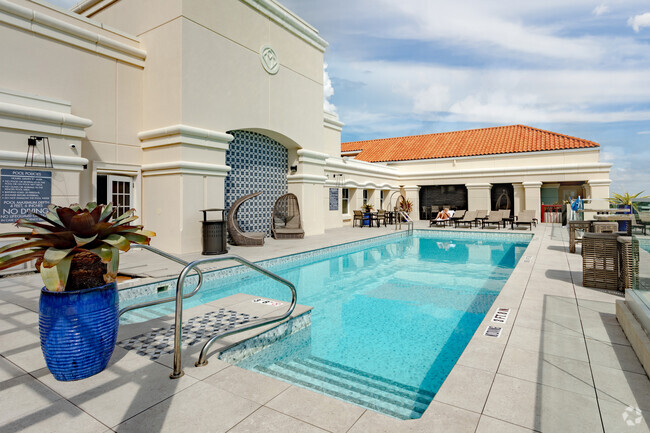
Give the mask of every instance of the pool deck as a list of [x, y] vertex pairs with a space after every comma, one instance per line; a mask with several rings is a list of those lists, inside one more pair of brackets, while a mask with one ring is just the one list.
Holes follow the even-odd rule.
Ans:
[[[213, 357], [205, 368], [193, 367], [198, 344], [184, 354], [185, 376], [177, 380], [169, 380], [169, 357], [154, 361], [118, 346], [107, 370], [91, 378], [75, 382], [56, 382], [45, 367], [38, 338], [38, 301], [40, 276], [32, 274], [0, 279], [0, 408], [0, 431], [67, 432], [349, 432], [354, 433], [377, 432], [643, 432], [650, 432], [650, 382], [615, 317], [615, 301], [623, 298], [622, 293], [582, 287], [581, 255], [568, 253], [568, 231], [559, 225], [539, 224], [533, 231], [535, 237], [459, 360], [421, 419], [402, 421], [230, 365]], [[284, 241], [268, 240], [263, 248], [232, 248], [230, 252], [255, 261], [395, 232], [390, 228], [342, 228], [302, 240]], [[165, 261], [142, 251], [124, 256], [122, 270], [145, 277], [138, 284], [178, 273], [180, 267], [168, 266]], [[497, 308], [510, 308], [510, 313], [499, 338], [482, 335]], [[135, 335], [153, 324], [121, 330], [121, 337]], [[211, 310], [209, 304], [184, 313], [185, 317]], [[243, 299], [231, 299], [227, 306], [240, 304]], [[188, 260], [202, 257], [198, 254], [183, 256]], [[416, 229], [428, 226], [425, 222], [417, 222]]]

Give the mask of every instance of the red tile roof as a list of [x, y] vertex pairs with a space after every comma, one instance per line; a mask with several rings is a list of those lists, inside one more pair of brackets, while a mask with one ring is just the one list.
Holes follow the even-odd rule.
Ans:
[[462, 157], [485, 155], [545, 151], [600, 147], [598, 143], [582, 139], [522, 125], [506, 126], [442, 133], [341, 143], [341, 153], [360, 151], [355, 159], [371, 162], [382, 162]]

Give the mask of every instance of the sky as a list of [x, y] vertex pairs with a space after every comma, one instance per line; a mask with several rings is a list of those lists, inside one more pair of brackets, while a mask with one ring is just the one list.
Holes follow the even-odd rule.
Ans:
[[[644, 189], [650, 195], [650, 0], [497, 0], [279, 0], [282, 4], [316, 28], [329, 45], [325, 54], [326, 70], [326, 106], [337, 113], [344, 124], [342, 142], [506, 125], [522, 124], [594, 141], [601, 144], [601, 161], [613, 163], [611, 191], [636, 193]], [[49, 0], [58, 6], [71, 7], [77, 0]]]

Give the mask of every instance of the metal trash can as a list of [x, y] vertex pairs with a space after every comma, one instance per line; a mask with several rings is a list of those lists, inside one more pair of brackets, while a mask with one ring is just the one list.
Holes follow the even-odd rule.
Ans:
[[[202, 239], [203, 255], [215, 255], [227, 253], [226, 242], [227, 240], [225, 214], [225, 209], [211, 208], [213, 209], [204, 209], [200, 211], [203, 212], [202, 230], [203, 234]], [[208, 220], [207, 213], [212, 211], [221, 212], [221, 220]]]

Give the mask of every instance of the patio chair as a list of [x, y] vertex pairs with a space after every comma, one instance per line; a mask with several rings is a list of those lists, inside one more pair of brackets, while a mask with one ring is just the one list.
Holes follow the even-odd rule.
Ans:
[[638, 217], [638, 223], [644, 226], [645, 227], [644, 234], [647, 234], [647, 228], [650, 224], [650, 212], [639, 212]]
[[531, 231], [534, 223], [536, 225], [537, 218], [536, 220], [535, 215], [535, 210], [522, 210], [513, 222], [512, 227], [514, 231], [515, 225], [519, 228], [519, 225], [528, 225]]
[[[504, 215], [505, 215], [504, 211], [498, 210], [490, 212], [488, 218], [481, 220], [481, 228], [485, 228], [486, 225], [491, 225], [496, 224], [498, 230], [503, 222]], [[510, 213], [508, 212], [510, 211], [505, 211], [506, 212]]]
[[276, 239], [304, 239], [304, 230], [301, 223], [301, 216], [297, 196], [291, 193], [280, 196], [274, 204], [271, 222], [271, 228], [272, 236]]
[[377, 221], [377, 226], [380, 227], [382, 222], [385, 227], [387, 225], [386, 220], [386, 211], [382, 209], [380, 209], [379, 211], [378, 209], [377, 215], [375, 220]]
[[363, 212], [359, 210], [354, 210], [353, 213], [353, 228], [358, 220], [359, 222], [359, 226], [363, 228], [364, 220]]
[[246, 232], [242, 230], [238, 223], [237, 216], [240, 207], [244, 202], [260, 195], [262, 191], [250, 194], [241, 197], [234, 202], [229, 211], [227, 217], [227, 227], [233, 244], [239, 246], [259, 246], [264, 245], [264, 239], [267, 233], [259, 232]]
[[475, 223], [477, 216], [477, 211], [467, 211], [462, 219], [458, 219], [454, 221], [455, 226], [457, 229], [460, 224], [468, 224], [471, 229], [472, 224]]
[[647, 229], [646, 225], [650, 223], [650, 216], [647, 224], [643, 222], [644, 221], [640, 219], [641, 217], [641, 213], [639, 213], [639, 219], [637, 219], [635, 214], [633, 212], [632, 215], [632, 220], [631, 222], [632, 226], [632, 230], [636, 229], [640, 229], [643, 235], [647, 235]]

